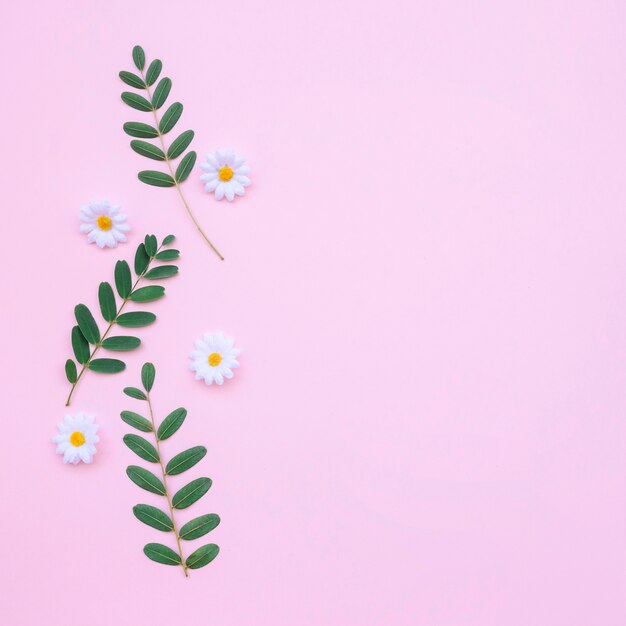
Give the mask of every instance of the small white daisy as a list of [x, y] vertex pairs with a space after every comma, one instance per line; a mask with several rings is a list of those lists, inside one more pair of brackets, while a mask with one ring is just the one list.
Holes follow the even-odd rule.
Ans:
[[222, 385], [225, 378], [233, 378], [233, 369], [240, 367], [236, 357], [240, 354], [240, 350], [233, 347], [234, 339], [225, 337], [222, 333], [215, 334], [205, 333], [202, 339], [196, 340], [195, 344], [197, 349], [190, 353], [193, 362], [190, 366], [192, 370], [196, 372], [195, 376], [196, 380], [204, 379], [206, 384], [210, 385], [215, 381], [218, 385]]
[[126, 223], [127, 219], [126, 215], [120, 213], [120, 207], [111, 205], [106, 199], [102, 201], [93, 201], [88, 204], [81, 207], [80, 212], [80, 219], [82, 223], [80, 227], [80, 232], [88, 234], [87, 239], [88, 243], [96, 243], [98, 247], [102, 248], [107, 247], [113, 248], [117, 247], [118, 242], [125, 242], [127, 238], [125, 233], [130, 230], [130, 226]]
[[88, 464], [93, 462], [93, 456], [97, 452], [95, 444], [99, 442], [99, 437], [96, 433], [98, 429], [98, 425], [94, 424], [94, 416], [84, 416], [82, 412], [74, 415], [66, 415], [62, 424], [58, 424], [59, 434], [54, 437], [52, 441], [57, 444], [56, 453], [63, 455], [63, 463], [77, 464], [82, 461]]
[[247, 175], [250, 171], [250, 166], [244, 165], [245, 158], [236, 156], [233, 151], [223, 151], [218, 149], [214, 155], [206, 154], [207, 162], [199, 165], [205, 173], [200, 176], [200, 180], [205, 183], [205, 191], [215, 193], [215, 197], [218, 201], [225, 197], [229, 201], [233, 201], [236, 195], [242, 197], [245, 193], [245, 189], [251, 182]]

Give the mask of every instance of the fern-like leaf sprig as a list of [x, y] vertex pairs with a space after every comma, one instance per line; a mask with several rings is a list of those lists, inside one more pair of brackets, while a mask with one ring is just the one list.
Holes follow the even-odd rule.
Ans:
[[[78, 304], [74, 310], [77, 325], [72, 328], [71, 335], [72, 348], [77, 362], [82, 366], [79, 372], [73, 359], [67, 359], [65, 366], [66, 377], [72, 385], [65, 406], [69, 406], [75, 389], [87, 370], [100, 373], [115, 373], [123, 371], [126, 366], [122, 359], [96, 358], [101, 348], [116, 352], [133, 350], [141, 346], [141, 340], [133, 336], [108, 336], [116, 325], [132, 328], [143, 327], [155, 322], [156, 317], [153, 313], [143, 311], [123, 312], [128, 302], [145, 303], [159, 299], [165, 295], [165, 288], [157, 285], [138, 287], [143, 280], [153, 281], [170, 277], [178, 274], [178, 266], [167, 263], [179, 258], [179, 251], [168, 247], [175, 239], [174, 235], [167, 235], [159, 247], [155, 235], [147, 235], [136, 251], [134, 262], [136, 279], [133, 283], [130, 267], [124, 259], [116, 263], [114, 274], [115, 284], [118, 295], [121, 300], [118, 307], [112, 286], [108, 281], [99, 284], [98, 297], [101, 314], [108, 325], [102, 334], [93, 315], [86, 305]], [[155, 261], [163, 264], [151, 267]]]
[[191, 520], [179, 528], [175, 518], [175, 510], [186, 509], [198, 500], [211, 488], [212, 480], [206, 477], [196, 478], [172, 495], [168, 483], [168, 477], [180, 474], [195, 466], [207, 453], [205, 446], [195, 446], [177, 454], [165, 463], [160, 443], [171, 437], [182, 425], [187, 415], [187, 410], [181, 407], [174, 410], [157, 425], [150, 393], [155, 381], [155, 366], [151, 363], [144, 363], [141, 372], [142, 389], [131, 387], [124, 388], [124, 393], [130, 397], [147, 403], [149, 419], [133, 411], [122, 411], [121, 417], [124, 422], [142, 433], [150, 433], [154, 438], [154, 445], [143, 437], [135, 434], [127, 434], [122, 438], [127, 447], [142, 459], [158, 466], [160, 477], [140, 466], [130, 465], [126, 471], [129, 478], [143, 490], [165, 497], [167, 511], [148, 504], [139, 504], [133, 507], [134, 516], [148, 526], [165, 533], [173, 533], [176, 541], [176, 550], [161, 543], [149, 543], [144, 546], [144, 553], [149, 559], [162, 564], [182, 567], [186, 577], [189, 569], [198, 569], [210, 563], [219, 553], [219, 547], [212, 543], [203, 545], [185, 558], [183, 551], [183, 542], [199, 538], [216, 528], [221, 519], [215, 514], [206, 514]]
[[[133, 138], [129, 144], [135, 152], [149, 159], [165, 162], [169, 173], [153, 170], [143, 170], [138, 173], [139, 180], [146, 184], [159, 187], [175, 187], [193, 223], [220, 260], [224, 258], [202, 229], [195, 217], [182, 191], [181, 184], [187, 179], [195, 164], [197, 156], [195, 151], [189, 151], [174, 170], [173, 160], [184, 154], [194, 137], [194, 130], [187, 130], [183, 132], [166, 147], [165, 135], [173, 129], [183, 112], [183, 105], [179, 102], [172, 103], [161, 117], [158, 112], [167, 100], [173, 83], [169, 77], [163, 77], [152, 91], [152, 88], [159, 78], [162, 68], [162, 62], [158, 59], [153, 60], [146, 69], [146, 60], [144, 51], [141, 46], [134, 46], [132, 53], [133, 61], [140, 74], [126, 71], [119, 72], [119, 77], [124, 83], [137, 90], [143, 91], [147, 97], [134, 92], [125, 91], [121, 95], [122, 100], [131, 108], [153, 114], [154, 126], [140, 122], [126, 122], [122, 129]], [[159, 146], [146, 140], [146, 139], [157, 139]]]

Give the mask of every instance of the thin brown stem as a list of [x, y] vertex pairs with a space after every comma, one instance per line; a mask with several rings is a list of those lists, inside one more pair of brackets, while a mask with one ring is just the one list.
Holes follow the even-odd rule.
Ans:
[[[167, 156], [168, 152], [165, 143], [163, 134], [160, 130], [160, 122], [154, 107], [153, 106], [152, 111], [155, 122], [155, 126], [168, 169], [172, 178], [175, 182], [175, 186], [188, 213], [197, 229], [218, 257], [223, 261], [224, 257], [210, 240], [201, 227], [195, 217], [182, 191], [180, 184], [176, 179], [174, 170], [170, 158]], [[147, 83], [142, 69], [141, 74], [146, 86], [145, 88], [148, 95], [148, 99], [152, 104], [152, 94], [150, 88]]]
[[165, 468], [163, 464], [160, 448], [160, 442], [158, 436], [149, 392], [146, 393], [150, 416], [156, 443], [156, 448], [159, 459], [159, 464], [161, 469], [165, 493], [170, 513], [170, 517], [176, 539], [179, 554], [184, 573], [187, 578], [189, 576], [182, 549], [181, 541], [174, 515], [174, 509], [167, 484], [167, 476]]

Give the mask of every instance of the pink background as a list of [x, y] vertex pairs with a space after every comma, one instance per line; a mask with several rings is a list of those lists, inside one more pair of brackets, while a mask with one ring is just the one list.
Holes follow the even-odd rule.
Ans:
[[[625, 535], [626, 335], [625, 317], [626, 5], [615, 2], [384, 2], [371, 0], [304, 2], [23, 2], [2, 8], [3, 117], [3, 356], [1, 614], [10, 626], [71, 624], [396, 626], [622, 626], [625, 622]], [[68, 389], [63, 373], [75, 303], [96, 304], [97, 282], [111, 279], [115, 259], [130, 258], [145, 232], [176, 233], [182, 254], [180, 277], [167, 282], [167, 298], [153, 306], [159, 321], [139, 334], [145, 343], [118, 376], [86, 375], [70, 409], [96, 413], [103, 437], [93, 466], [64, 467], [51, 444]], [[197, 443], [209, 447], [206, 460], [176, 483], [204, 474], [215, 481], [211, 492], [179, 518], [217, 511], [223, 524], [206, 538], [222, 546], [217, 561], [185, 580], [180, 570], [156, 565], [142, 555], [143, 543], [169, 539], [134, 520], [132, 504], [159, 501], [130, 483], [123, 470], [136, 459], [123, 445], [119, 410], [140, 406], [120, 393], [123, 386], [137, 383], [145, 359], [157, 364], [156, 407], [161, 416], [182, 404], [190, 410], [186, 426], [164, 446], [167, 456]], [[204, 194], [195, 170], [185, 189], [200, 220], [227, 258], [222, 264], [206, 249], [173, 191], [145, 187], [135, 177], [148, 163], [130, 150], [121, 123], [145, 118], [122, 105], [117, 71], [131, 68], [130, 49], [135, 42], [160, 59], [186, 109], [178, 128], [194, 128], [199, 154], [222, 146], [248, 156], [254, 181], [245, 198], [228, 205]], [[196, 336], [218, 329], [234, 336], [243, 352], [237, 377], [220, 389], [194, 381], [186, 359]], [[78, 234], [78, 206], [103, 196], [122, 205], [133, 228], [129, 244], [101, 252]]]

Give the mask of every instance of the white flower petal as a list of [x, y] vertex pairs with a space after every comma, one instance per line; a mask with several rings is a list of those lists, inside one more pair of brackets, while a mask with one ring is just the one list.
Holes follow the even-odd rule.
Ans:
[[246, 186], [250, 185], [251, 181], [249, 177], [242, 175], [238, 174], [233, 177], [233, 181], [234, 180], [244, 186]]
[[222, 150], [218, 149], [216, 152], [216, 160], [219, 167], [221, 167], [226, 164], [226, 152]]

